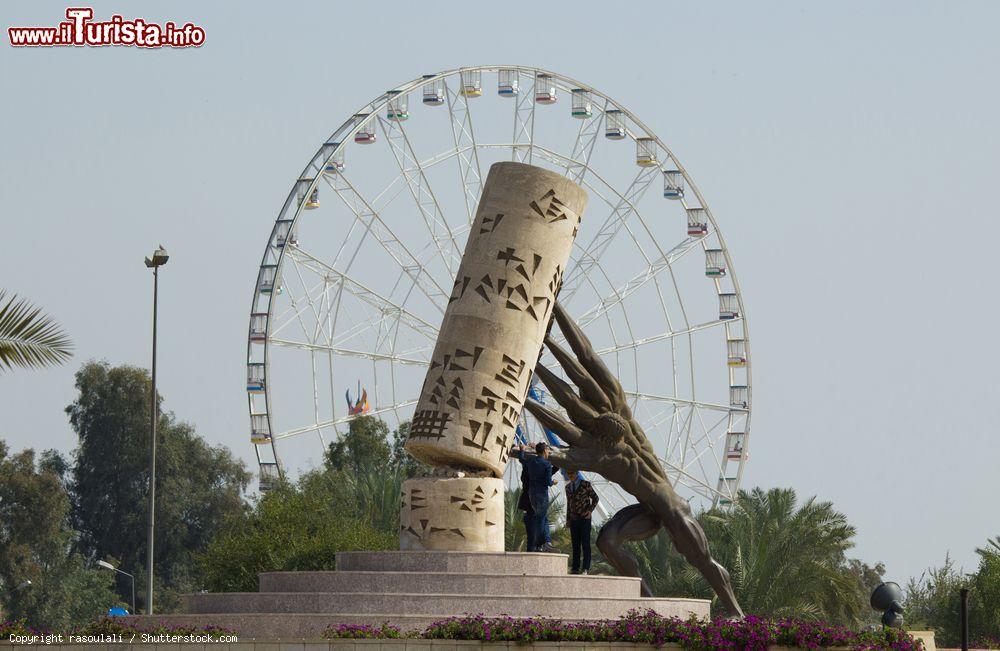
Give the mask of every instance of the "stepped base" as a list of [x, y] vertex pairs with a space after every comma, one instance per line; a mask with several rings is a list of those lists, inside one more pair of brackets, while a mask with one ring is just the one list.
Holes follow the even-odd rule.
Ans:
[[395, 613], [434, 616], [440, 613], [451, 615], [482, 613], [488, 615], [506, 614], [515, 617], [531, 617], [536, 616], [561, 619], [594, 620], [618, 617], [630, 610], [651, 608], [664, 615], [674, 614], [672, 600], [660, 599], [608, 597], [589, 590], [586, 596], [548, 596], [481, 594], [333, 593], [236, 593], [188, 595], [184, 597], [185, 609], [192, 614], [236, 614], [249, 612], [330, 614], [355, 613], [379, 615]]
[[466, 614], [482, 614], [487, 616], [542, 617], [574, 621], [614, 619], [633, 609], [652, 609], [665, 616], [704, 618], [710, 614], [708, 600], [643, 598], [638, 578], [610, 576], [571, 576], [566, 573], [568, 557], [561, 554], [412, 551], [404, 552], [354, 552], [337, 554], [338, 572], [272, 572], [260, 574], [260, 593], [202, 593], [183, 596], [186, 614], [131, 617], [141, 626], [161, 623], [200, 627], [211, 624], [234, 630], [241, 636], [260, 638], [316, 638], [329, 626], [346, 623], [365, 624], [389, 623], [405, 630], [419, 630], [440, 619]]
[[[630, 598], [636, 596], [639, 579], [630, 577], [608, 576], [572, 576], [564, 574], [504, 575], [477, 573], [333, 571], [329, 572], [296, 572], [264, 573], [260, 574], [260, 593], [386, 593], [483, 595], [488, 594], [513, 595], [544, 595], [552, 597], [574, 597], [587, 594], [601, 595], [610, 598]], [[192, 595], [196, 597], [219, 595]]]
[[480, 573], [503, 575], [548, 574], [567, 574], [567, 556], [563, 554], [552, 554], [537, 552], [468, 552], [446, 551], [381, 551], [377, 552], [342, 552], [336, 554], [337, 571], [419, 572]]

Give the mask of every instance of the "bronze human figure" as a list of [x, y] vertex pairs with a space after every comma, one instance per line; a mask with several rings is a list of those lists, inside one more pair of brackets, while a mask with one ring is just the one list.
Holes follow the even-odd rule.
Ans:
[[[639, 503], [623, 508], [602, 527], [596, 545], [621, 575], [640, 576], [637, 562], [623, 547], [624, 542], [647, 539], [664, 527], [678, 550], [704, 576], [731, 615], [744, 616], [732, 590], [728, 572], [711, 557], [706, 536], [687, 503], [675, 493], [645, 433], [633, 417], [620, 383], [595, 353], [587, 337], [557, 302], [553, 315], [576, 357], [569, 354], [547, 336], [545, 342], [579, 392], [539, 363], [535, 371], [556, 401], [566, 410], [570, 422], [535, 400], [528, 399], [525, 406], [545, 426], [569, 444], [569, 448], [551, 454], [550, 461], [560, 468], [593, 471], [618, 484], [637, 499]], [[652, 596], [648, 586], [643, 580], [643, 594]]]

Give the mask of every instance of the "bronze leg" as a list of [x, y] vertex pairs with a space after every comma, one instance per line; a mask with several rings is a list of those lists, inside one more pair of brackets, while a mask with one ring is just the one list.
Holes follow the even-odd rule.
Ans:
[[688, 503], [671, 491], [666, 495], [659, 495], [655, 505], [659, 520], [667, 530], [675, 547], [691, 565], [700, 571], [718, 596], [730, 615], [743, 618], [744, 614], [733, 592], [728, 571], [712, 558], [704, 531], [692, 514]]
[[[644, 540], [653, 536], [661, 529], [662, 525], [654, 513], [641, 504], [634, 504], [620, 510], [602, 526], [596, 541], [597, 547], [612, 566], [623, 576], [642, 577], [637, 561], [624, 547], [625, 542]], [[647, 597], [654, 596], [647, 582], [643, 577], [642, 582], [642, 596]]]

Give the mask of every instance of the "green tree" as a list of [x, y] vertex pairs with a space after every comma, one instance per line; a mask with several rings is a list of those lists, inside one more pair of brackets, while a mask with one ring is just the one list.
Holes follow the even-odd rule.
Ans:
[[973, 599], [972, 608], [973, 614], [970, 618], [970, 635], [975, 639], [989, 638], [1000, 639], [1000, 535], [987, 541], [986, 546], [975, 549], [980, 558], [980, 564], [971, 584], [971, 591]]
[[337, 551], [394, 549], [398, 547], [398, 523], [391, 533], [376, 530], [367, 520], [358, 516], [349, 500], [354, 491], [332, 480], [334, 474], [312, 473], [296, 486], [284, 484], [258, 498], [250, 512], [232, 517], [200, 557], [200, 587], [213, 591], [255, 591], [258, 587], [258, 573], [268, 571], [311, 571], [335, 569], [335, 555]]
[[392, 457], [388, 441], [389, 429], [385, 422], [371, 416], [364, 415], [353, 418], [350, 422], [348, 432], [329, 445], [325, 458], [325, 466], [329, 469], [338, 471], [349, 470], [356, 474], [389, 467]]
[[968, 583], [968, 579], [964, 573], [956, 567], [950, 556], [945, 556], [942, 566], [929, 568], [918, 578], [909, 580], [906, 586], [906, 601], [903, 605], [903, 617], [908, 627], [934, 630], [936, 643], [942, 646], [958, 646], [958, 636], [959, 590]]
[[255, 590], [258, 584], [258, 574], [265, 571], [330, 570], [335, 568], [335, 555], [337, 551], [398, 549], [399, 523], [399, 499], [402, 481], [421, 468], [402, 450], [409, 424], [404, 422], [396, 431], [390, 448], [388, 425], [371, 416], [360, 416], [351, 420], [348, 431], [329, 445], [322, 468], [306, 473], [294, 485], [286, 483], [260, 497], [250, 512], [230, 519], [200, 558], [201, 587], [214, 591]]
[[6, 294], [5, 290], [0, 290], [0, 372], [16, 367], [25, 368], [35, 368], [60, 364], [72, 357], [72, 344], [69, 338], [51, 318], [42, 314], [41, 309], [33, 306], [26, 300], [13, 295], [4, 302]]
[[968, 576], [956, 567], [950, 555], [946, 555], [944, 562], [941, 566], [928, 568], [919, 578], [911, 578], [905, 588], [906, 599], [904, 603], [904, 621], [908, 627], [918, 629], [929, 629], [935, 631], [936, 643], [942, 646], [954, 646], [958, 645], [959, 617], [959, 590], [970, 582]]
[[[879, 562], [871, 566], [857, 559], [848, 559], [847, 568], [855, 578], [861, 600], [868, 602], [871, 594], [877, 586], [883, 582], [886, 569], [884, 563]], [[880, 617], [880, 615], [873, 615], [873, 617]]]
[[520, 492], [517, 488], [512, 490], [505, 490], [504, 496], [505, 514], [505, 550], [515, 552], [527, 550], [527, 543], [523, 517], [525, 513], [518, 508]]
[[[12, 456], [4, 443], [0, 440], [0, 595], [5, 616], [25, 619], [33, 626], [63, 631], [92, 619], [120, 601], [111, 588], [112, 576], [106, 571], [86, 568], [82, 557], [69, 551], [74, 534], [68, 525], [69, 499], [59, 476], [51, 467], [52, 454], [46, 453], [40, 463], [36, 463], [33, 451], [29, 449]], [[26, 581], [31, 581], [30, 588], [14, 591], [10, 590]]]
[[911, 578], [905, 589], [904, 617], [908, 628], [934, 630], [937, 643], [941, 646], [956, 647], [960, 641], [960, 589], [969, 588], [969, 633], [973, 642], [987, 638], [1000, 639], [1000, 536], [988, 540], [985, 546], [975, 549], [980, 558], [977, 572], [967, 573], [956, 567], [948, 554], [941, 566], [928, 568], [919, 578]]
[[[71, 474], [73, 523], [79, 532], [77, 548], [88, 560], [111, 557], [119, 561], [122, 569], [136, 576], [139, 596], [143, 594], [148, 512], [148, 457], [151, 384], [146, 370], [126, 365], [113, 367], [103, 362], [88, 362], [76, 373], [77, 398], [66, 410], [80, 440]], [[190, 425], [177, 421], [171, 413], [160, 413], [157, 428], [157, 507], [154, 567], [162, 611], [176, 604], [175, 592], [189, 591], [195, 554], [205, 549], [225, 520], [246, 510], [243, 494], [250, 476], [226, 448], [209, 446]], [[125, 581], [119, 581], [118, 587], [123, 597], [130, 588]]]
[[[855, 530], [831, 504], [811, 498], [800, 505], [793, 489], [758, 490], [741, 491], [737, 502], [729, 508], [704, 511], [698, 517], [708, 537], [713, 555], [731, 574], [734, 590], [745, 611], [758, 615], [820, 619], [848, 624], [856, 624], [870, 619], [864, 584], [880, 576], [881, 566], [872, 567], [852, 562], [845, 554], [853, 545]], [[700, 574], [675, 551], [665, 532], [634, 548], [655, 593], [664, 596], [692, 596], [714, 599], [714, 595]]]
[[388, 437], [389, 428], [385, 422], [370, 416], [358, 416], [351, 420], [348, 431], [328, 446], [323, 470], [307, 474], [300, 479], [300, 485], [309, 489], [313, 484], [322, 485], [331, 496], [336, 493], [340, 509], [347, 509], [357, 517], [370, 523], [375, 530], [398, 536], [399, 518], [399, 497], [402, 483], [405, 479], [425, 473], [424, 467], [407, 453], [404, 447], [410, 424], [406, 420], [394, 431], [391, 446]]
[[799, 506], [793, 489], [773, 489], [765, 491], [758, 488], [748, 493], [742, 490], [734, 508], [706, 513], [706, 531], [717, 559], [733, 572], [738, 597], [748, 612], [778, 616], [791, 616], [821, 619], [844, 623], [858, 623], [868, 616], [868, 604], [856, 574], [851, 572], [845, 552], [854, 546], [855, 528], [848, 523], [845, 515], [835, 510], [830, 502], [821, 502], [812, 497]]
[[409, 454], [405, 449], [405, 443], [408, 437], [411, 423], [408, 421], [403, 421], [393, 433], [393, 438], [391, 450], [391, 462], [393, 467], [401, 471], [406, 478], [425, 476], [428, 472], [428, 468]]
[[399, 532], [399, 511], [401, 486], [406, 477], [401, 469], [387, 468], [379, 471], [367, 471], [356, 473], [349, 469], [343, 470], [323, 469], [304, 474], [298, 481], [299, 488], [309, 494], [322, 494], [341, 513], [365, 522], [375, 530], [390, 536], [397, 537]]

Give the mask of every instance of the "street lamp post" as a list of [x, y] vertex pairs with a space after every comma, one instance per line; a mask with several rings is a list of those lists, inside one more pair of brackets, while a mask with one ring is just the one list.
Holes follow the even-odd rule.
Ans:
[[33, 585], [32, 581], [28, 580], [25, 580], [13, 588], [8, 591], [8, 594], [12, 594], [24, 589]]
[[149, 501], [149, 522], [147, 552], [147, 615], [153, 615], [153, 568], [154, 546], [155, 504], [156, 437], [157, 414], [156, 369], [157, 325], [158, 271], [159, 267], [166, 263], [169, 257], [163, 246], [159, 245], [158, 249], [153, 253], [152, 257], [145, 258], [145, 265], [153, 270], [154, 280], [151, 379], [151, 392], [150, 401], [151, 405], [150, 440]]
[[100, 567], [111, 570], [129, 577], [131, 580], [131, 589], [132, 597], [131, 602], [132, 610], [132, 614], [135, 614], [135, 580], [133, 575], [121, 570], [110, 563], [103, 560], [98, 560], [97, 563]]

